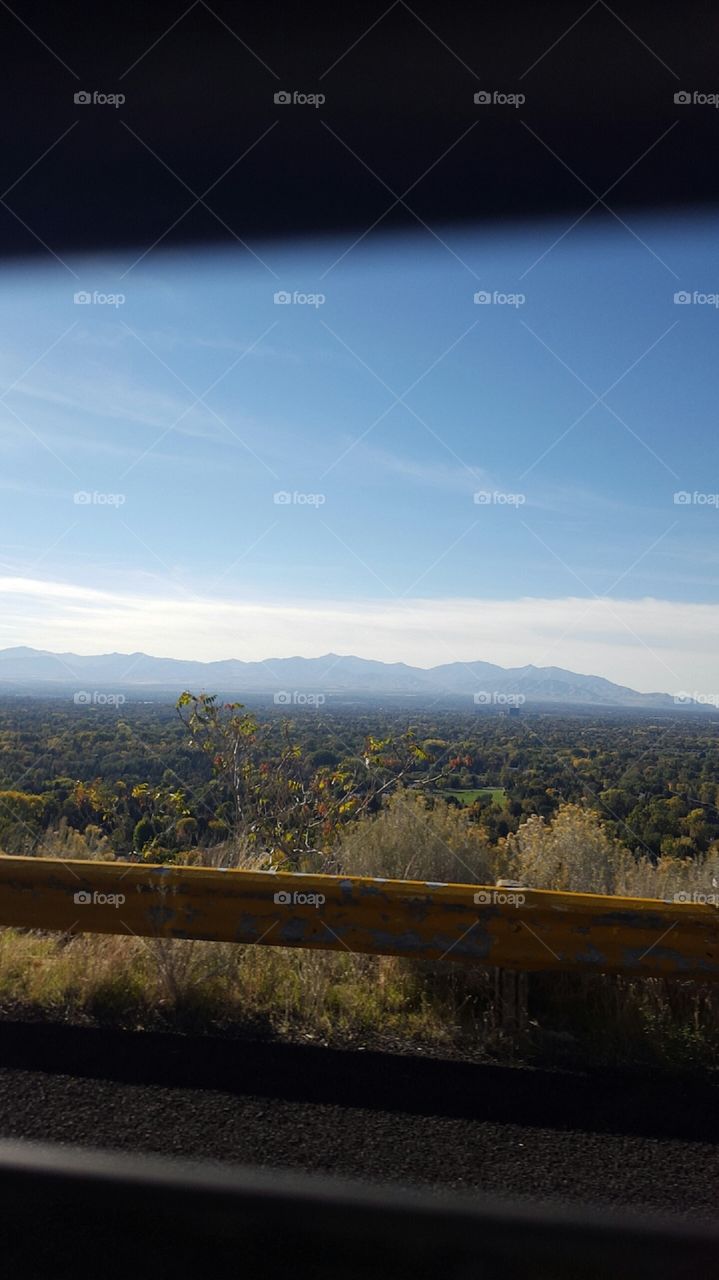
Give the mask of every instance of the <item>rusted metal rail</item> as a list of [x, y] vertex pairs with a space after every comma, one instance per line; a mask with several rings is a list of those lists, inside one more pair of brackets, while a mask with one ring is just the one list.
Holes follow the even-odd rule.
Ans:
[[0, 858], [0, 925], [75, 933], [131, 934], [153, 938], [188, 938], [402, 956], [526, 971], [591, 971], [643, 976], [673, 976], [710, 980], [719, 979], [719, 910], [713, 905], [545, 891], [323, 875], [287, 874], [17, 857]]

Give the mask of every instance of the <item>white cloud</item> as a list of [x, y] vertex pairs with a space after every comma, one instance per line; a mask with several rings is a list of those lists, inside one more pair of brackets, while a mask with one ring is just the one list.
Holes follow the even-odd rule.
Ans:
[[205, 597], [185, 591], [168, 581], [150, 594], [104, 590], [72, 584], [8, 576], [0, 578], [0, 647], [23, 644], [45, 649], [83, 653], [142, 650], [159, 656], [211, 660], [233, 657], [255, 660], [292, 655], [316, 656], [330, 651], [427, 667], [450, 661], [486, 660], [508, 667], [528, 664], [558, 666], [601, 676], [640, 690], [719, 692], [719, 662], [716, 649], [719, 605], [683, 604], [650, 598], [640, 600], [550, 599], [486, 600], [453, 598], [388, 601], [298, 600], [274, 603]]
[[100, 329], [85, 327], [74, 330], [73, 341], [76, 345], [92, 349], [105, 350], [117, 350], [137, 343], [139, 339], [146, 343], [152, 351], [163, 356], [188, 349], [226, 352], [254, 360], [268, 360], [299, 367], [302, 363], [301, 357], [291, 349], [282, 349], [264, 340], [258, 344], [255, 336], [245, 342], [224, 336], [206, 336], [169, 329], [159, 329], [147, 330], [136, 327], [132, 329], [118, 322], [115, 326], [104, 326]]
[[[166, 428], [178, 419], [193, 403], [193, 395], [189, 392], [168, 394], [139, 383], [134, 383], [112, 371], [101, 371], [93, 377], [87, 376], [78, 379], [54, 376], [52, 387], [18, 381], [13, 392], [58, 408], [67, 409], [89, 415], [93, 418], [117, 420], [157, 428]], [[215, 430], [214, 419], [199, 404], [190, 411], [211, 430]], [[187, 429], [185, 418], [176, 430]]]

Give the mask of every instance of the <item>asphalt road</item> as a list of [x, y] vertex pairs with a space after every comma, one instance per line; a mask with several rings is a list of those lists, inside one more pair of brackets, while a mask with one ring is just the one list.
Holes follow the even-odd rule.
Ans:
[[680, 1082], [649, 1074], [580, 1074], [486, 1066], [448, 1060], [287, 1045], [6, 1022], [0, 1023], [0, 1136], [335, 1175], [405, 1187], [486, 1192], [513, 1199], [636, 1209], [713, 1220], [719, 1219], [719, 1090], [707, 1084]]

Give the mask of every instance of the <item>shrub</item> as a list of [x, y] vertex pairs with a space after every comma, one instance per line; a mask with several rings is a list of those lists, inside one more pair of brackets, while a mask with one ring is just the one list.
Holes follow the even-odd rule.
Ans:
[[535, 815], [528, 818], [515, 833], [508, 835], [506, 845], [512, 877], [531, 887], [571, 892], [614, 893], [618, 881], [626, 876], [633, 857], [618, 841], [610, 837], [596, 815], [575, 805], [563, 805], [549, 822]]
[[410, 790], [395, 793], [376, 816], [359, 819], [343, 836], [336, 857], [343, 873], [365, 876], [481, 884], [493, 883], [503, 872], [504, 858], [502, 852], [492, 847], [467, 812], [438, 801], [430, 808], [424, 797]]

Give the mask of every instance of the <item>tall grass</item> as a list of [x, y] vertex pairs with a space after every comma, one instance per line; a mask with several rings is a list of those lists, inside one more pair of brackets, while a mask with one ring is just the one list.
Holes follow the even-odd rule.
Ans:
[[[535, 975], [531, 981], [529, 1031], [520, 1044], [504, 1042], [494, 1023], [492, 974], [476, 969], [391, 958], [214, 943], [83, 935], [70, 939], [20, 930], [0, 929], [0, 1009], [130, 1027], [170, 1027], [191, 1031], [256, 1029], [268, 1034], [337, 1042], [431, 1046], [446, 1052], [521, 1053], [536, 1060], [713, 1067], [719, 1047], [719, 997], [709, 985], [688, 981], [573, 975]], [[393, 797], [376, 817], [362, 819], [347, 831], [335, 856], [342, 873], [485, 884], [507, 876], [531, 887], [667, 898], [680, 891], [710, 892], [719, 879], [719, 851], [691, 860], [636, 857], [611, 837], [594, 813], [565, 805], [551, 822], [530, 817], [514, 835], [492, 847], [465, 811], [408, 792]], [[227, 846], [196, 858], [210, 865], [256, 866], [253, 854]]]

